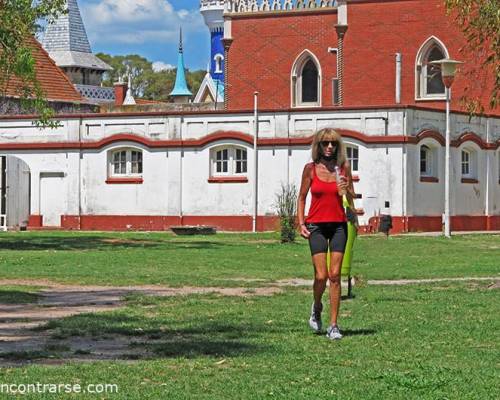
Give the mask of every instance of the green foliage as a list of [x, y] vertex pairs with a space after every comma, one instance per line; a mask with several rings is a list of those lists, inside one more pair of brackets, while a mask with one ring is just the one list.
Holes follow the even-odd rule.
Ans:
[[[468, 43], [465, 49], [479, 56], [478, 60], [472, 65], [466, 66], [466, 75], [472, 86], [488, 80], [489, 76], [484, 76], [485, 74], [494, 73], [494, 85], [490, 95], [489, 105], [492, 110], [500, 104], [500, 8], [499, 0], [444, 0], [449, 13], [453, 16], [467, 39]], [[468, 86], [464, 99], [465, 103], [471, 113], [484, 112], [484, 106], [476, 99], [467, 98], [467, 92], [472, 87]]]
[[[155, 72], [153, 69], [153, 63], [142, 56], [136, 55], [114, 56], [103, 53], [98, 53], [97, 56], [111, 66], [113, 70], [106, 73], [103, 83], [106, 86], [111, 86], [121, 78], [126, 81], [126, 76], [130, 73], [132, 80], [132, 92], [135, 97], [152, 100], [167, 101], [171, 100], [170, 95], [175, 83], [176, 73], [176, 69], [164, 70]], [[206, 73], [204, 70], [192, 71], [187, 70], [186, 75], [188, 86], [193, 94], [197, 92]]]
[[275, 207], [280, 218], [281, 234], [281, 242], [284, 243], [295, 242], [297, 224], [296, 226], [297, 204], [297, 187], [293, 184], [282, 184], [280, 190], [276, 195], [276, 200]]
[[45, 100], [45, 96], [36, 77], [35, 62], [32, 52], [31, 40], [36, 33], [40, 32], [42, 23], [51, 23], [61, 13], [65, 11], [65, 0], [0, 0], [0, 99], [5, 98], [10, 84], [14, 79], [16, 83], [16, 92], [13, 96], [21, 98], [21, 106], [26, 110], [39, 114], [38, 125], [52, 127], [58, 124], [50, 119], [54, 116], [54, 112]]

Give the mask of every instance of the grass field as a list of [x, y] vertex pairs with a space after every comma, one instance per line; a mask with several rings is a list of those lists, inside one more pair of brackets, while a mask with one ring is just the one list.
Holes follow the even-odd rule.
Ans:
[[[114, 285], [149, 284], [209, 286], [213, 285], [240, 286], [245, 284], [244, 279], [263, 279], [269, 281], [290, 278], [311, 278], [312, 269], [307, 242], [300, 237], [296, 245], [280, 245], [278, 234], [218, 234], [213, 236], [177, 237], [167, 233], [70, 233], [59, 232], [47, 233], [36, 232], [30, 233], [0, 234], [0, 279], [22, 278], [45, 279], [69, 283]], [[451, 240], [432, 237], [400, 236], [387, 238], [378, 236], [360, 237], [355, 246], [355, 261], [354, 274], [367, 279], [387, 279], [480, 276], [500, 275], [500, 235], [468, 235], [455, 237]]]
[[[44, 349], [42, 356], [53, 360], [54, 366], [38, 363], [36, 354], [17, 355], [34, 364], [0, 368], [0, 383], [109, 383], [118, 385], [118, 394], [24, 395], [25, 399], [274, 399], [500, 399], [500, 298], [497, 286], [490, 285], [500, 279], [500, 235], [455, 237], [451, 240], [422, 237], [362, 237], [356, 244], [354, 274], [369, 279], [452, 277], [498, 277], [490, 281], [446, 282], [401, 286], [362, 285], [355, 288], [356, 298], [342, 302], [339, 323], [346, 337], [338, 343], [308, 331], [307, 321], [311, 298], [310, 289], [289, 287], [274, 296], [231, 297], [212, 294], [170, 297], [128, 296], [124, 308], [99, 314], [83, 314], [52, 321], [41, 330], [59, 340], [86, 338], [129, 342], [130, 356], [120, 361], [67, 362], [59, 356], [64, 346]], [[158, 233], [94, 234], [57, 232], [0, 235], [0, 278], [37, 279], [84, 284], [149, 284], [206, 286], [217, 285], [256, 287], [279, 279], [312, 277], [306, 242], [288, 246], [279, 244], [277, 234], [249, 235], [218, 234], [210, 237], [180, 238]], [[37, 288], [18, 286], [0, 287], [0, 303], [36, 303]], [[242, 280], [263, 278], [266, 282]], [[3, 354], [5, 360], [13, 355]]]

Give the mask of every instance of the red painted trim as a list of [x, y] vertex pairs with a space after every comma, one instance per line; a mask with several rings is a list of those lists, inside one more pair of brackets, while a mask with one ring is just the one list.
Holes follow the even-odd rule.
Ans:
[[[131, 142], [140, 144], [150, 148], [171, 148], [202, 147], [214, 142], [224, 140], [239, 140], [253, 146], [253, 136], [235, 131], [219, 131], [198, 139], [184, 140], [152, 140], [141, 136], [130, 134], [116, 134], [94, 142], [83, 142], [21, 143], [0, 143], [0, 150], [37, 150], [83, 149], [98, 149], [117, 142]], [[439, 141], [437, 132], [425, 131], [416, 136], [393, 135], [389, 136], [371, 136], [355, 131], [343, 129], [336, 129], [343, 137], [357, 140], [366, 144], [399, 144], [408, 143], [415, 144], [426, 137], [432, 137]], [[258, 146], [308, 146], [312, 143], [313, 135], [307, 137], [293, 138], [264, 138], [258, 139]], [[500, 140], [495, 143], [482, 142], [480, 137], [472, 133], [466, 133], [450, 144], [456, 148], [464, 142], [470, 140], [475, 142], [483, 149], [495, 149], [500, 146]]]
[[248, 182], [248, 178], [246, 177], [210, 177], [208, 180], [209, 183], [246, 183]]
[[352, 181], [355, 182], [359, 182], [360, 180], [359, 176], [357, 175], [353, 175], [352, 177]]
[[450, 142], [453, 147], [458, 147], [464, 143], [468, 141], [471, 141], [475, 143], [482, 149], [496, 149], [498, 145], [498, 141], [495, 145], [495, 143], [489, 143], [485, 142], [482, 138], [473, 132], [467, 132], [463, 134], [458, 138]]
[[355, 210], [356, 214], [360, 216], [363, 216], [365, 213], [364, 209], [360, 208], [359, 208]]
[[461, 178], [461, 183], [470, 184], [476, 184], [480, 182], [476, 179], [470, 178]]
[[[187, 215], [182, 217], [176, 216], [119, 215], [61, 215], [61, 228], [42, 227], [42, 215], [31, 215], [29, 221], [29, 229], [63, 229], [117, 231], [135, 230], [164, 231], [173, 226], [184, 225], [206, 225], [213, 226], [222, 231], [252, 231], [252, 216], [191, 216]], [[393, 216], [393, 227], [390, 233], [442, 231], [442, 216]], [[500, 230], [500, 215], [491, 216], [451, 216], [451, 231], [477, 231]], [[279, 218], [275, 216], [257, 216], [257, 231], [279, 231]], [[370, 218], [369, 225], [360, 227], [360, 233], [377, 233], [380, 220], [380, 216]]]
[[427, 183], [438, 183], [439, 181], [439, 179], [435, 177], [420, 176], [420, 182]]
[[121, 178], [115, 177], [111, 177], [106, 180], [106, 184], [142, 184], [143, 182], [143, 178], [141, 177], [133, 177]]
[[445, 139], [439, 132], [431, 130], [424, 130], [422, 131], [416, 135], [417, 141], [419, 142], [426, 138], [430, 138], [434, 139], [444, 147], [446, 143]]
[[42, 227], [43, 223], [43, 216], [41, 215], [30, 215], [28, 219], [28, 226], [29, 228]]

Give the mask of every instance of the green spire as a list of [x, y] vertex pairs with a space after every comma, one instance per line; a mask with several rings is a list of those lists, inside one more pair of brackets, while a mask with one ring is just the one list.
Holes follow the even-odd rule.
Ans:
[[179, 50], [176, 77], [175, 85], [170, 95], [173, 96], [192, 96], [192, 94], [188, 88], [185, 75], [185, 71], [183, 54], [182, 33], [182, 28], [180, 28]]

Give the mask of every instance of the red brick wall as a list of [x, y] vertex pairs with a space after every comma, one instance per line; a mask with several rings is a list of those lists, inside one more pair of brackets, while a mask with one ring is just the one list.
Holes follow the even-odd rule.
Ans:
[[[464, 69], [478, 62], [460, 51], [466, 41], [451, 17], [445, 16], [444, 0], [408, 0], [392, 1], [374, 0], [348, 4], [348, 29], [345, 39], [344, 106], [366, 106], [391, 105], [395, 103], [395, 53], [402, 52], [402, 90], [401, 103], [429, 107], [444, 108], [444, 101], [415, 101], [415, 60], [420, 46], [432, 35], [436, 36], [446, 45], [451, 57], [467, 62]], [[331, 91], [331, 81], [336, 75], [335, 55], [327, 53], [327, 47], [337, 47], [337, 35], [334, 28], [337, 18], [336, 13], [318, 14], [303, 13], [299, 15], [234, 18], [232, 24], [233, 42], [230, 49], [228, 63], [228, 81], [229, 109], [251, 109], [253, 105], [252, 94], [257, 89], [260, 93], [259, 107], [266, 109], [289, 109], [291, 103], [290, 74], [293, 61], [307, 47], [319, 58], [323, 72], [323, 106], [332, 106]], [[453, 87], [453, 109], [461, 109], [458, 99], [463, 92], [466, 84], [476, 84], [458, 76]], [[477, 93], [483, 93], [483, 102], [487, 105], [488, 91], [478, 89]]]
[[234, 40], [230, 48], [228, 58], [228, 89], [229, 101], [228, 108], [232, 110], [253, 109], [253, 94], [255, 90], [259, 91], [259, 103], [261, 108], [278, 109], [291, 108], [291, 90], [290, 79], [293, 63], [303, 50], [307, 49], [317, 56], [322, 68], [323, 80], [323, 102], [328, 105], [332, 105], [331, 86], [331, 79], [336, 76], [336, 56], [327, 52], [328, 47], [336, 47], [337, 39], [335, 28], [337, 21], [337, 12], [333, 10], [328, 13], [304, 13], [299, 15], [289, 13], [271, 17], [234, 19], [232, 23], [232, 33]]

